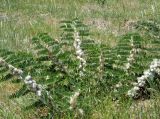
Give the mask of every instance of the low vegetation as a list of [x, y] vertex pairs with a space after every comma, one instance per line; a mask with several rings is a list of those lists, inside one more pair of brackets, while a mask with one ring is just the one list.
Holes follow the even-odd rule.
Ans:
[[[117, 25], [110, 25], [111, 29], [105, 32], [103, 28], [100, 30], [86, 24], [84, 18], [88, 18], [81, 13], [77, 15], [80, 6], [89, 3], [96, 5], [97, 9], [87, 7], [89, 16], [90, 12], [95, 11], [99, 13], [91, 13], [96, 16], [97, 15], [105, 10], [105, 5], [110, 4], [115, 4], [115, 1], [112, 2], [105, 0], [90, 1], [85, 2], [83, 1], [77, 1], [71, 5], [72, 10], [75, 8], [75, 15], [71, 18], [66, 18], [71, 16], [72, 12], [65, 13], [66, 16], [56, 14], [55, 19], [46, 18], [49, 16], [45, 16], [43, 20], [47, 20], [49, 24], [45, 24], [36, 26], [36, 24], [41, 24], [41, 21], [28, 21], [27, 24], [22, 23], [16, 24], [21, 26], [14, 26], [14, 21], [7, 21], [8, 17], [4, 15], [1, 21], [1, 28], [5, 28], [4, 33], [1, 31], [3, 44], [0, 50], [0, 90], [1, 94], [0, 101], [0, 117], [9, 119], [26, 118], [40, 118], [44, 119], [61, 118], [93, 118], [97, 119], [124, 118], [149, 118], [158, 119], [160, 116], [159, 108], [160, 80], [160, 25], [157, 14], [152, 20], [148, 19], [154, 14], [156, 14], [152, 5], [152, 13], [148, 12], [149, 16], [145, 19], [142, 18], [131, 21], [127, 21], [124, 26], [118, 25], [119, 30], [115, 31], [112, 29], [117, 28]], [[30, 14], [30, 10], [34, 8], [39, 9], [32, 12], [40, 12], [39, 3], [46, 3], [43, 7], [44, 12], [53, 13], [54, 10], [59, 10], [59, 5], [63, 5], [68, 6], [71, 1], [65, 2], [66, 1], [60, 2], [52, 1], [47, 2], [43, 0], [39, 2], [34, 0], [32, 5], [38, 5], [29, 9], [28, 8], [30, 4], [26, 2], [23, 7], [18, 0], [13, 1], [2, 1], [2, 10], [8, 11], [8, 13], [14, 15], [16, 6], [19, 10], [26, 6], [28, 11], [22, 10], [22, 14]], [[101, 22], [88, 22], [99, 28], [96, 23], [103, 23]], [[104, 23], [102, 26], [106, 27], [106, 20], [100, 20]], [[80, 4], [76, 9], [74, 6], [76, 2]], [[57, 23], [57, 19], [62, 16], [66, 19], [61, 18]], [[49, 26], [51, 24], [56, 24], [54, 28]], [[124, 15], [130, 13], [124, 12], [121, 17]], [[118, 24], [123, 20], [119, 19]], [[20, 41], [21, 36], [24, 40]], [[3, 39], [7, 37], [8, 41]], [[53, 6], [49, 5], [54, 2]], [[125, 5], [123, 9], [127, 8]], [[56, 33], [50, 33], [54, 31]], [[28, 32], [23, 31], [28, 30]]]

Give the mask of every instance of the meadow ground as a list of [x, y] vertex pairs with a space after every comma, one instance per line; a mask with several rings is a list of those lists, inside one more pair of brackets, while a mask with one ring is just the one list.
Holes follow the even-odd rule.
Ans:
[[[93, 38], [108, 45], [108, 47], [116, 45], [117, 37], [131, 31], [132, 29], [132, 23], [141, 20], [152, 20], [160, 18], [160, 4], [159, 0], [106, 0], [104, 4], [98, 3], [98, 0], [0, 0], [0, 49], [9, 49], [15, 51], [25, 51], [29, 52], [31, 49], [31, 39], [36, 33], [43, 32], [49, 33], [49, 35], [56, 39], [58, 39], [60, 35], [61, 29], [59, 29], [60, 25], [60, 21], [68, 19], [78, 18], [90, 27], [91, 38]], [[158, 94], [152, 99], [143, 101], [141, 100], [133, 102], [132, 107], [130, 102], [124, 102], [121, 104], [111, 101], [110, 96], [107, 98], [99, 105], [92, 110], [92, 119], [131, 119], [129, 118], [138, 119], [149, 119], [153, 118], [156, 119], [160, 118], [160, 97]], [[13, 82], [9, 81], [5, 82], [0, 82], [0, 118], [5, 119], [34, 119], [38, 118], [46, 113], [44, 108], [40, 109], [33, 108], [28, 111], [25, 107], [35, 101], [36, 97], [31, 94], [26, 95], [19, 98], [9, 99], [9, 96], [14, 92], [20, 88], [20, 85], [16, 83], [12, 83]]]

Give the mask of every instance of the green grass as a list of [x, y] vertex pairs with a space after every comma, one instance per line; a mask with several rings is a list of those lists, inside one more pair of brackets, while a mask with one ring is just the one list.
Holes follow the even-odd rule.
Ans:
[[[50, 33], [53, 37], [58, 37], [59, 29], [58, 31], [60, 21], [66, 19], [71, 19], [77, 17], [81, 19], [85, 22], [89, 24], [93, 32], [93, 36], [94, 38], [106, 40], [106, 34], [118, 34], [123, 33], [127, 30], [124, 27], [127, 21], [131, 20], [135, 21], [141, 19], [148, 19], [159, 18], [159, 14], [160, 3], [156, 0], [155, 1], [149, 0], [145, 1], [141, 0], [133, 0], [135, 1], [123, 0], [120, 1], [116, 0], [107, 0], [104, 6], [100, 6], [98, 3], [93, 0], [74, 0], [76, 1], [68, 0], [59, 0], [61, 1], [55, 0], [31, 0], [33, 1], [27, 0], [23, 1], [19, 0], [1, 0], [0, 8], [1, 24], [1, 31], [0, 33], [2, 42], [4, 42], [0, 44], [7, 44], [10, 48], [15, 47], [19, 49], [23, 48], [26, 44], [32, 35], [36, 33], [41, 31]], [[155, 7], [155, 13], [153, 13], [151, 4]], [[144, 14], [142, 17], [142, 13]]]
[[118, 119], [134, 119], [138, 118], [147, 119], [158, 119], [160, 115], [159, 114], [159, 97], [153, 100], [140, 101], [134, 102], [122, 102], [124, 103], [114, 102], [110, 100], [112, 99], [106, 99], [106, 100], [103, 104], [98, 106], [93, 113], [93, 114], [92, 118], [95, 119], [100, 119], [98, 118], [105, 119], [111, 119], [109, 118]]
[[[77, 17], [86, 23], [90, 27], [91, 31], [91, 37], [108, 45], [108, 47], [117, 45], [117, 40], [119, 36], [126, 33], [131, 31], [127, 27], [128, 21], [133, 21], [149, 19], [156, 20], [160, 18], [160, 4], [159, 0], [106, 0], [105, 4], [103, 5], [98, 4], [96, 0], [0, 0], [0, 48], [7, 48], [15, 51], [19, 51], [24, 50], [30, 52], [31, 48], [31, 37], [40, 32], [46, 32], [50, 34], [53, 38], [59, 38], [61, 30], [59, 29], [60, 25], [59, 26], [60, 21], [67, 19], [72, 19]], [[158, 105], [160, 102], [160, 97], [158, 96], [151, 98], [151, 105], [145, 108], [141, 108], [145, 102], [141, 101], [121, 101], [120, 104], [111, 100], [110, 93], [103, 102], [99, 105], [94, 108], [92, 114], [90, 118], [101, 119], [114, 119], [147, 118], [157, 119], [160, 117], [159, 113], [160, 108]], [[32, 95], [28, 95], [18, 98], [12, 100], [8, 98], [13, 92], [19, 88], [18, 85], [10, 83], [10, 81], [5, 82], [0, 82], [0, 118], [5, 119], [27, 119], [40, 118], [39, 115], [43, 115], [43, 109], [38, 110], [33, 108], [32, 110], [26, 110], [25, 108], [30, 104], [35, 101], [35, 97]], [[136, 109], [134, 110], [131, 109], [132, 105], [136, 105]], [[70, 118], [67, 114], [67, 116], [63, 118]]]

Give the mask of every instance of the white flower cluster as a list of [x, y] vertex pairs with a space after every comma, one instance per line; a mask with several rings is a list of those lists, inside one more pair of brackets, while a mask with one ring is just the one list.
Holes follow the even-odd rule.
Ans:
[[42, 86], [36, 83], [36, 81], [32, 79], [33, 78], [29, 75], [25, 77], [23, 76], [24, 74], [22, 70], [20, 69], [18, 69], [13, 66], [9, 64], [4, 60], [1, 58], [0, 59], [0, 65], [4, 66], [10, 70], [13, 75], [17, 76], [21, 79], [24, 79], [24, 82], [29, 88], [31, 90], [37, 94], [37, 96], [41, 96], [42, 88]]
[[98, 66], [99, 76], [99, 77], [101, 81], [103, 77], [104, 65], [104, 61], [105, 63], [104, 58], [102, 52], [99, 57], [99, 68]]
[[151, 5], [151, 7], [153, 14], [154, 14], [156, 10], [155, 11], [155, 6], [153, 5]]
[[74, 93], [75, 94], [70, 97], [70, 102], [69, 100], [70, 105], [69, 109], [71, 110], [76, 108], [77, 102], [77, 98], [78, 98], [80, 94], [80, 90], [78, 90], [78, 91]]
[[0, 58], [0, 65], [5, 67], [9, 69], [13, 75], [17, 76], [21, 79], [22, 79], [23, 71], [20, 69], [18, 69], [11, 65], [7, 63], [4, 59]]
[[84, 113], [83, 109], [79, 108], [81, 109], [78, 109], [79, 114], [82, 116], [84, 115]]
[[79, 97], [80, 93], [80, 89], [74, 93], [70, 98], [69, 102], [70, 106], [69, 109], [75, 111], [76, 112], [75, 117], [79, 116], [83, 116], [84, 114], [84, 113], [83, 109], [77, 107], [77, 98]]
[[12, 71], [13, 76], [14, 75], [21, 76], [23, 73], [24, 72], [20, 69], [14, 68]]
[[29, 74], [27, 77], [26, 75], [24, 82], [30, 89], [31, 90], [35, 92], [36, 92], [37, 96], [41, 96], [42, 90], [42, 86], [36, 83], [36, 81], [32, 79], [32, 78]]
[[75, 39], [73, 45], [76, 51], [77, 58], [80, 62], [79, 67], [79, 75], [81, 76], [85, 75], [82, 73], [85, 71], [86, 61], [83, 57], [84, 53], [81, 48], [81, 42], [79, 34], [75, 29], [74, 37]]
[[160, 59], [158, 60], [159, 59], [155, 59], [151, 62], [150, 67], [148, 70], [144, 71], [143, 75], [142, 76], [137, 78], [137, 83], [134, 83], [134, 87], [130, 90], [129, 90], [127, 94], [129, 97], [136, 98], [139, 94], [139, 93], [145, 89], [146, 88], [146, 84], [148, 79], [153, 80], [155, 76], [155, 74], [156, 74], [160, 75]]
[[135, 55], [141, 50], [136, 48], [135, 47], [133, 41], [133, 37], [131, 37], [130, 43], [132, 48], [130, 52], [130, 54], [128, 58], [127, 59], [127, 64], [126, 62], [124, 68], [126, 71], [130, 69], [131, 65], [135, 60]]

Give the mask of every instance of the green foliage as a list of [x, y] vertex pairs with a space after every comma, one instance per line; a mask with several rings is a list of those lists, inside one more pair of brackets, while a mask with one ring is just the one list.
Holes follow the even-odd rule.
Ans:
[[[69, 114], [72, 117], [78, 114], [77, 109], [83, 109], [86, 115], [90, 112], [91, 108], [95, 106], [101, 102], [109, 93], [115, 98], [120, 100], [123, 99], [128, 99], [124, 96], [127, 90], [131, 87], [131, 82], [141, 75], [144, 69], [146, 69], [153, 58], [160, 58], [159, 52], [160, 52], [159, 48], [160, 40], [154, 37], [154, 39], [144, 39], [142, 34], [136, 33], [129, 33], [124, 35], [117, 39], [117, 45], [109, 48], [108, 46], [102, 43], [97, 42], [89, 37], [90, 33], [88, 27], [81, 22], [77, 19], [74, 19], [70, 21], [62, 21], [60, 26], [62, 33], [59, 39], [54, 39], [50, 37], [47, 33], [40, 33], [32, 38], [32, 42], [33, 48], [30, 53], [22, 52], [13, 52], [5, 50], [0, 50], [0, 55], [6, 62], [15, 66], [23, 70], [26, 75], [29, 74], [39, 83], [43, 85], [45, 91], [42, 94], [41, 98], [37, 102], [42, 106], [47, 105], [51, 116], [55, 115], [62, 118], [65, 114]], [[83, 57], [86, 62], [85, 70], [83, 76], [78, 75], [80, 71], [79, 66], [82, 62], [78, 58], [74, 45], [75, 39], [75, 33], [79, 33], [79, 38], [81, 42], [81, 48], [84, 54]], [[140, 30], [140, 31], [144, 28], [148, 29], [147, 32], [149, 32], [155, 36], [158, 36], [159, 27], [149, 24], [138, 22], [136, 28]], [[69, 109], [70, 105], [69, 101], [71, 96], [78, 90], [80, 90], [80, 95], [77, 100], [76, 109], [72, 110]], [[1, 66], [0, 69], [1, 76], [3, 81], [7, 79], [15, 79], [7, 69]], [[25, 85], [21, 89], [11, 96], [11, 98], [17, 98], [29, 92]], [[131, 57], [132, 49], [139, 50], [133, 54], [132, 61], [127, 59]], [[130, 63], [130, 67], [126, 68], [126, 63]], [[124, 86], [121, 87], [115, 86], [120, 83]]]
[[98, 3], [102, 5], [104, 5], [106, 1], [107, 0], [97, 0]]
[[145, 33], [146, 36], [148, 36], [148, 35], [154, 38], [158, 38], [159, 40], [160, 36], [160, 27], [159, 23], [158, 23], [155, 21], [138, 21], [136, 25], [135, 24], [135, 28], [144, 33]]

